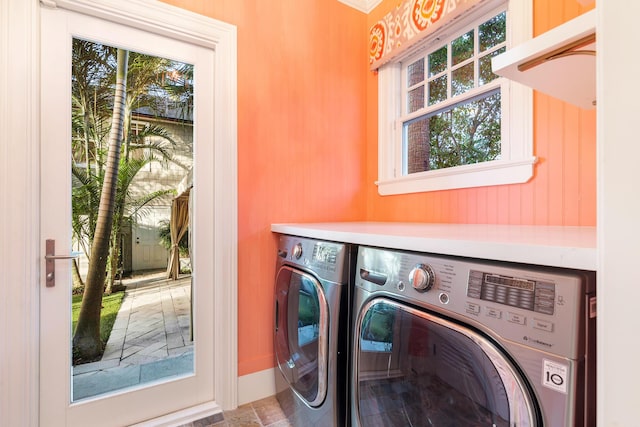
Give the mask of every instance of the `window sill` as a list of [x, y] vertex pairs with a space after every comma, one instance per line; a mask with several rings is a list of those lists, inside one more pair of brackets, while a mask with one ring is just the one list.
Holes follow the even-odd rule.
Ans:
[[536, 156], [520, 160], [500, 160], [456, 167], [413, 174], [396, 178], [384, 179], [376, 181], [380, 195], [391, 195], [474, 187], [522, 183], [527, 182], [533, 175], [533, 166], [536, 161]]

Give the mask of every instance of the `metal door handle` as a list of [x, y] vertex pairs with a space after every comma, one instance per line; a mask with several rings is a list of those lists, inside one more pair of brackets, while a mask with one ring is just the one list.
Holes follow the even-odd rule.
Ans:
[[47, 239], [46, 242], [45, 265], [46, 283], [46, 287], [55, 287], [55, 260], [74, 259], [78, 257], [79, 253], [72, 252], [70, 255], [55, 255], [55, 240], [51, 239]]

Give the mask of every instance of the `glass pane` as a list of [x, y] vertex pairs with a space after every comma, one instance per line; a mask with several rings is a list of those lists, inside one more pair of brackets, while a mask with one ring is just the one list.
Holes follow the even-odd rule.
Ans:
[[[165, 379], [177, 378], [194, 372], [193, 358], [192, 289], [188, 220], [193, 159], [193, 107], [194, 86], [192, 65], [74, 38], [72, 48], [72, 222], [74, 246], [82, 255], [75, 267], [72, 302], [73, 401]], [[126, 91], [116, 78], [119, 74], [126, 77]], [[113, 189], [114, 198], [101, 198], [102, 193]], [[110, 134], [121, 125], [121, 130]]]
[[429, 77], [433, 77], [433, 76], [446, 70], [447, 66], [447, 46], [443, 46], [443, 47], [432, 53], [428, 55], [429, 69]]
[[479, 59], [479, 86], [483, 85], [499, 77], [493, 73], [491, 63], [491, 58], [506, 51], [504, 47], [484, 56]]
[[405, 124], [405, 137], [407, 150], [407, 157], [406, 161], [408, 174], [426, 171], [429, 170], [430, 145], [429, 142], [429, 119], [424, 117]]
[[[382, 302], [373, 305], [365, 316], [359, 341], [357, 382], [359, 387], [358, 412], [362, 425], [389, 426], [484, 426], [506, 427], [515, 424], [510, 418], [509, 396], [501, 377], [492, 361], [473, 340], [461, 333], [430, 321], [390, 304]], [[381, 337], [380, 341], [371, 342], [370, 336]], [[377, 329], [385, 327], [384, 331]]]
[[452, 96], [460, 95], [473, 88], [474, 86], [474, 63], [472, 62], [452, 71], [451, 76]]
[[424, 76], [424, 60], [423, 58], [411, 64], [407, 68], [407, 86], [410, 87], [415, 85], [423, 81], [425, 77]]
[[504, 12], [480, 25], [478, 29], [479, 47], [479, 51], [482, 52], [493, 47], [505, 42], [506, 40], [506, 13]]
[[499, 159], [501, 152], [501, 128], [500, 124], [501, 98], [499, 88], [474, 99], [454, 105], [450, 108], [405, 123], [405, 144], [407, 155], [406, 161], [407, 173], [412, 173], [470, 164]]
[[474, 30], [472, 30], [467, 33], [453, 40], [451, 44], [452, 46], [452, 67], [474, 56]]
[[280, 306], [280, 324], [284, 326], [277, 332], [276, 346], [279, 368], [293, 388], [302, 396], [310, 402], [317, 398], [319, 387], [318, 371], [320, 324], [321, 313], [316, 284], [306, 277], [296, 273], [278, 275], [278, 280], [284, 279], [283, 283], [278, 283], [278, 293], [286, 293], [286, 299], [277, 298]]
[[[320, 313], [319, 299], [315, 288], [312, 282], [303, 277], [300, 284], [299, 295], [297, 331], [298, 339], [298, 345], [302, 350], [309, 344], [317, 342], [319, 333]], [[317, 354], [317, 350], [309, 355], [315, 358]]]
[[433, 105], [439, 102], [443, 101], [447, 99], [447, 77], [448, 76], [444, 75], [429, 82], [429, 105]]
[[377, 304], [370, 309], [364, 316], [360, 344], [361, 351], [380, 352], [391, 352], [393, 345], [394, 322], [396, 315], [396, 311], [395, 307], [382, 304]]
[[408, 96], [407, 103], [408, 101], [407, 109], [409, 113], [416, 111], [424, 107], [424, 86], [420, 86], [408, 92]]

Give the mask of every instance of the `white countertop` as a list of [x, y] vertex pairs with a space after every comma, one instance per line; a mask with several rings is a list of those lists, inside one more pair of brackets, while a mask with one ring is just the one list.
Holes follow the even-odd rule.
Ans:
[[349, 243], [415, 251], [539, 265], [571, 268], [596, 271], [596, 227], [538, 226], [488, 225], [484, 224], [447, 224], [368, 222], [338, 222], [336, 223], [308, 223], [272, 224], [271, 231], [279, 233]]

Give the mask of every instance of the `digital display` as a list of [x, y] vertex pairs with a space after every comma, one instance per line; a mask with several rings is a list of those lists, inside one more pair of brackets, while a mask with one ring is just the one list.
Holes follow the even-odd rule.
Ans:
[[519, 279], [508, 277], [487, 274], [485, 278], [485, 282], [499, 285], [503, 285], [511, 287], [530, 291], [534, 291], [535, 287], [535, 282], [527, 280]]
[[555, 284], [551, 283], [482, 272], [483, 271], [471, 270], [469, 276], [467, 292], [467, 296], [485, 301], [503, 304], [545, 314], [553, 315], [555, 303]]
[[312, 256], [314, 261], [331, 264], [335, 264], [337, 259], [337, 255], [338, 249], [336, 246], [319, 243], [315, 245]]

